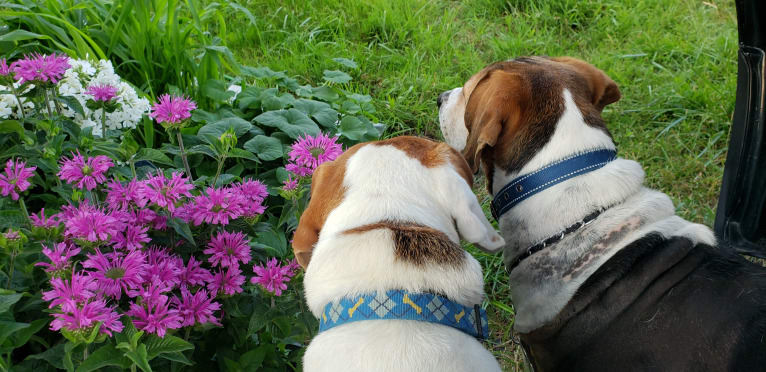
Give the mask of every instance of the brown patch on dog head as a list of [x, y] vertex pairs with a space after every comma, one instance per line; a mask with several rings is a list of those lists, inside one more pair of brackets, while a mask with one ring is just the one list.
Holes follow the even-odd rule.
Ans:
[[586, 123], [609, 133], [600, 115], [601, 111], [607, 104], [617, 101], [620, 95], [617, 85], [600, 70], [582, 61], [568, 57], [550, 59], [541, 57], [524, 57], [513, 60], [491, 64], [471, 78], [462, 89], [467, 98], [464, 120], [469, 134], [463, 154], [474, 173], [483, 164], [490, 191], [492, 183], [492, 170], [496, 165], [509, 172], [518, 171], [549, 141], [555, 130], [555, 126], [565, 109], [563, 94], [564, 89], [569, 90]]
[[378, 223], [365, 225], [347, 230], [343, 234], [356, 234], [378, 229], [386, 229], [391, 230], [394, 242], [396, 258], [416, 265], [423, 265], [431, 263], [447, 266], [459, 266], [465, 258], [464, 252], [458, 244], [450, 240], [448, 236], [441, 231], [425, 226], [407, 222], [384, 221]]
[[308, 266], [314, 246], [318, 239], [320, 231], [326, 220], [329, 213], [341, 203], [344, 197], [345, 189], [343, 182], [348, 159], [365, 144], [359, 144], [348, 149], [334, 161], [325, 163], [319, 166], [312, 175], [312, 184], [309, 204], [301, 216], [298, 226], [294, 234], [292, 245], [295, 256], [299, 264], [304, 268]]
[[473, 183], [473, 174], [462, 155], [447, 144], [413, 136], [400, 136], [389, 139], [370, 143], [379, 146], [390, 145], [404, 152], [410, 157], [418, 160], [425, 167], [431, 168], [440, 166], [448, 162], [452, 164], [456, 172], [472, 187]]

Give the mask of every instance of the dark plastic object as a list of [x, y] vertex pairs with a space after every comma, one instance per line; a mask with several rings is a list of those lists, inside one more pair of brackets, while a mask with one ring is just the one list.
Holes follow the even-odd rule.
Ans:
[[766, 0], [736, 0], [739, 37], [738, 73], [736, 101], [728, 153], [715, 223], [715, 231], [721, 245], [751, 256], [766, 258], [766, 119], [764, 103], [766, 98], [765, 70], [766, 24], [761, 21], [766, 14]]

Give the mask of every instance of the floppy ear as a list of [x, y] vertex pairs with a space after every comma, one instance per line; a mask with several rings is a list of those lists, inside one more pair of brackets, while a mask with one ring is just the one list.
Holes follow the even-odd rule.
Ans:
[[486, 252], [492, 253], [497, 251], [505, 245], [505, 241], [495, 230], [488, 220], [471, 188], [472, 178], [468, 170], [468, 164], [457, 152], [449, 158], [453, 169], [446, 169], [446, 179], [434, 180], [434, 184], [440, 191], [441, 202], [449, 211], [456, 224], [459, 235], [465, 240], [475, 244], [481, 249]]
[[329, 214], [342, 200], [345, 191], [342, 185], [345, 169], [343, 159], [339, 158], [332, 162], [324, 163], [317, 168], [312, 176], [311, 192], [309, 204], [301, 216], [296, 230], [293, 237], [292, 245], [295, 256], [299, 264], [304, 268], [308, 267], [315, 244], [318, 240], [320, 232]]
[[570, 65], [576, 71], [580, 73], [588, 82], [591, 95], [591, 100], [594, 106], [600, 111], [607, 105], [618, 101], [621, 97], [620, 91], [616, 83], [601, 70], [586, 62], [572, 57], [559, 57], [557, 58], [552, 58], [552, 60]]

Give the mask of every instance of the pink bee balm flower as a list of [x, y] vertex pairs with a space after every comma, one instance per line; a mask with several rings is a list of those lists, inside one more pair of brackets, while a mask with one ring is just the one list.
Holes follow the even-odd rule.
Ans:
[[267, 262], [266, 266], [256, 265], [253, 268], [253, 272], [257, 275], [251, 279], [251, 283], [260, 285], [261, 287], [277, 296], [281, 296], [283, 290], [288, 289], [286, 284], [295, 273], [295, 268], [292, 263], [284, 266], [280, 266], [276, 258], [272, 258]]
[[309, 176], [314, 172], [311, 168], [293, 163], [288, 163], [285, 167], [287, 171], [299, 177], [304, 177]]
[[150, 282], [167, 289], [170, 290], [180, 284], [180, 277], [183, 271], [182, 260], [180, 266], [177, 257], [167, 252], [164, 248], [158, 247], [151, 247], [147, 252], [147, 266], [145, 271], [142, 275], [144, 282]]
[[59, 178], [80, 189], [93, 190], [99, 184], [103, 183], [106, 179], [105, 174], [108, 169], [114, 165], [111, 159], [107, 156], [101, 155], [85, 159], [78, 151], [76, 155], [73, 152], [71, 160], [63, 156], [60, 161], [61, 168], [58, 174]]
[[231, 233], [226, 231], [222, 231], [215, 235], [208, 244], [208, 248], [202, 252], [211, 256], [207, 259], [213, 266], [230, 267], [238, 267], [240, 262], [244, 264], [251, 260], [249, 241], [244, 233], [239, 232]]
[[241, 216], [244, 211], [242, 205], [245, 202], [239, 194], [228, 188], [224, 188], [216, 189], [209, 186], [206, 191], [207, 195], [200, 195], [196, 197], [190, 211], [191, 219], [195, 225], [199, 225], [203, 222], [214, 224], [227, 225], [230, 219], [235, 219]]
[[106, 201], [111, 209], [127, 209], [132, 204], [143, 208], [147, 202], [144, 192], [145, 185], [142, 181], [138, 181], [134, 179], [124, 185], [114, 178], [107, 183], [107, 192]]
[[229, 267], [228, 269], [222, 268], [214, 274], [213, 280], [209, 282], [207, 287], [211, 294], [212, 295], [220, 294], [231, 295], [243, 292], [242, 284], [244, 284], [246, 279], [241, 273], [240, 269], [236, 267]]
[[107, 307], [105, 300], [97, 300], [87, 303], [63, 313], [54, 313], [52, 317], [56, 318], [51, 322], [50, 329], [56, 331], [64, 328], [70, 331], [90, 331], [96, 324], [100, 322], [99, 333], [111, 336], [113, 332], [121, 332], [123, 328], [123, 324], [119, 321], [121, 315], [115, 311], [115, 307]]
[[201, 262], [196, 260], [192, 255], [183, 269], [179, 277], [181, 288], [195, 286], [203, 286], [212, 280], [213, 276], [208, 270], [201, 267]]
[[45, 267], [45, 271], [54, 275], [62, 273], [69, 268], [71, 264], [69, 260], [80, 252], [80, 249], [66, 242], [62, 242], [54, 245], [52, 250], [47, 247], [43, 246], [42, 252], [52, 263], [38, 262], [33, 266], [40, 266]]
[[93, 85], [89, 86], [85, 93], [92, 96], [95, 101], [100, 101], [107, 102], [112, 100], [115, 98], [119, 88], [109, 85], [105, 84], [103, 85]]
[[12, 69], [14, 66], [13, 62], [9, 67], [5, 58], [0, 58], [0, 75], [3, 76], [10, 76]]
[[98, 289], [98, 285], [91, 276], [73, 272], [70, 280], [59, 278], [52, 278], [50, 282], [52, 289], [49, 291], [42, 292], [42, 299], [50, 302], [49, 308], [61, 305], [62, 312], [70, 312], [77, 308], [78, 303], [83, 303], [94, 296]]
[[307, 135], [297, 141], [292, 145], [292, 149], [288, 155], [290, 160], [298, 166], [310, 168], [312, 172], [322, 163], [335, 160], [343, 152], [340, 144], [336, 142], [338, 137], [330, 137], [322, 133], [314, 137]]
[[159, 170], [156, 175], [151, 177], [145, 181], [145, 186], [142, 191], [143, 197], [147, 199], [151, 204], [166, 208], [172, 213], [176, 208], [176, 203], [182, 200], [182, 196], [191, 197], [190, 191], [195, 187], [188, 182], [188, 178], [183, 177], [181, 173], [173, 172], [169, 180]]
[[10, 159], [6, 162], [4, 173], [0, 173], [0, 194], [3, 196], [11, 195], [13, 200], [19, 200], [19, 193], [28, 189], [31, 184], [28, 179], [34, 175], [35, 167], [25, 167], [26, 163], [20, 159], [16, 160]]
[[55, 53], [50, 55], [42, 55], [38, 54], [26, 55], [25, 58], [17, 61], [13, 64], [12, 68], [16, 75], [15, 76], [20, 82], [49, 83], [55, 84], [62, 78], [65, 72], [70, 66], [68, 57], [63, 55], [56, 55]]
[[292, 191], [296, 189], [298, 185], [298, 181], [299, 180], [295, 179], [288, 178], [288, 180], [285, 180], [282, 189], [285, 191]]
[[55, 228], [59, 226], [61, 222], [59, 214], [55, 214], [48, 217], [46, 217], [43, 207], [37, 214], [31, 214], [30, 217], [31, 222], [34, 227], [43, 228]]
[[102, 254], [98, 249], [95, 254], [87, 255], [88, 259], [82, 264], [86, 268], [95, 269], [95, 271], [90, 272], [90, 276], [94, 278], [100, 291], [105, 295], [113, 298], [119, 300], [123, 291], [140, 287], [143, 281], [141, 276], [145, 269], [145, 256], [143, 252], [139, 251], [133, 251], [124, 256], [113, 253]]
[[177, 124], [191, 117], [191, 111], [197, 108], [195, 102], [183, 96], [172, 96], [165, 94], [159, 97], [159, 101], [152, 106], [150, 116], [155, 119], [158, 123], [162, 123]]
[[221, 327], [221, 324], [214, 314], [214, 311], [220, 310], [221, 306], [218, 302], [212, 302], [212, 298], [208, 297], [207, 291], [203, 289], [198, 290], [195, 294], [191, 294], [187, 288], [181, 287], [182, 298], [174, 297], [172, 302], [177, 308], [178, 314], [183, 318], [181, 326], [192, 326], [196, 324], [201, 324], [210, 323]]
[[112, 242], [114, 243], [114, 247], [120, 249], [126, 249], [131, 251], [142, 248], [144, 244], [151, 241], [147, 233], [148, 231], [148, 227], [134, 224], [128, 224], [124, 231], [118, 233], [112, 236]]
[[183, 318], [179, 315], [177, 310], [169, 308], [168, 300], [166, 296], [158, 296], [155, 300], [149, 302], [146, 298], [141, 305], [134, 303], [130, 303], [130, 309], [125, 313], [133, 318], [133, 324], [140, 330], [155, 334], [161, 338], [165, 336], [167, 329], [180, 329]]
[[71, 217], [65, 218], [65, 235], [71, 238], [92, 242], [108, 242], [120, 232], [124, 229], [123, 224], [111, 215], [106, 213], [100, 209], [94, 208], [86, 204], [82, 204]]
[[242, 203], [243, 211], [243, 216], [252, 217], [263, 213], [266, 208], [262, 204], [264, 200], [268, 195], [268, 191], [266, 185], [257, 180], [245, 180], [247, 181], [237, 184], [234, 188], [235, 192], [238, 192], [242, 197], [246, 201]]

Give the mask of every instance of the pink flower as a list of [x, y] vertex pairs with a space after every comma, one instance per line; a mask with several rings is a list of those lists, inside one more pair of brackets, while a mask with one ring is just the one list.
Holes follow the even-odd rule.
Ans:
[[147, 252], [147, 265], [146, 269], [142, 275], [144, 282], [150, 282], [167, 289], [170, 290], [180, 284], [180, 277], [183, 271], [182, 260], [179, 266], [177, 257], [167, 252], [164, 248], [158, 247], [151, 247]]
[[154, 118], [159, 123], [177, 124], [191, 117], [191, 111], [197, 108], [195, 102], [183, 96], [172, 96], [165, 94], [160, 97], [158, 102], [154, 104], [151, 110], [150, 117]]
[[310, 176], [313, 172], [314, 171], [310, 168], [305, 166], [292, 163], [288, 163], [285, 167], [287, 171], [299, 177], [303, 177]]
[[230, 267], [239, 267], [239, 262], [246, 263], [251, 260], [249, 241], [244, 233], [238, 232], [233, 233], [222, 231], [215, 235], [208, 244], [208, 249], [203, 250], [203, 253], [211, 255], [208, 260], [213, 266]]
[[291, 277], [294, 276], [296, 267], [291, 263], [284, 266], [280, 266], [276, 258], [272, 258], [267, 262], [266, 266], [257, 265], [253, 266], [253, 272], [257, 275], [251, 279], [251, 283], [259, 285], [269, 292], [273, 293], [277, 296], [281, 296], [283, 290], [287, 289], [286, 283], [289, 282]]
[[130, 251], [142, 248], [143, 244], [151, 241], [147, 233], [149, 227], [133, 224], [127, 224], [125, 230], [112, 236], [112, 242], [114, 243], [114, 247], [120, 249], [126, 249]]
[[92, 242], [108, 242], [125, 228], [122, 223], [112, 216], [99, 209], [92, 207], [83, 202], [71, 217], [64, 217], [65, 221], [65, 235], [71, 238]]
[[45, 271], [49, 273], [60, 274], [69, 268], [71, 264], [69, 260], [80, 252], [79, 248], [68, 243], [64, 242], [53, 245], [54, 250], [52, 250], [45, 246], [43, 246], [42, 252], [52, 263], [38, 262], [33, 266], [40, 266], [45, 267]]
[[237, 184], [233, 189], [240, 194], [245, 201], [241, 203], [243, 210], [243, 216], [252, 217], [263, 213], [266, 208], [262, 204], [264, 200], [268, 195], [268, 191], [265, 184], [257, 180], [246, 180], [245, 182]]
[[133, 323], [138, 329], [146, 332], [155, 334], [161, 338], [165, 336], [167, 329], [180, 329], [183, 318], [179, 315], [177, 310], [169, 308], [167, 296], [157, 296], [157, 298], [149, 301], [145, 298], [142, 304], [130, 303], [130, 309], [125, 313], [133, 318]]
[[25, 191], [31, 185], [28, 179], [34, 175], [35, 167], [25, 167], [26, 163], [20, 159], [16, 160], [10, 159], [6, 162], [4, 173], [0, 173], [0, 193], [3, 196], [7, 196], [10, 194], [13, 200], [19, 200], [19, 193]]
[[289, 179], [284, 181], [284, 186], [281, 188], [285, 191], [292, 191], [296, 189], [298, 185], [298, 181], [297, 179], [287, 178]]
[[113, 332], [121, 332], [124, 326], [119, 320], [121, 316], [116, 312], [114, 307], [108, 307], [103, 299], [94, 301], [85, 303], [62, 313], [54, 313], [52, 317], [56, 318], [51, 322], [50, 329], [56, 331], [64, 328], [70, 331], [87, 331], [100, 322], [99, 333], [111, 336]]
[[[337, 143], [337, 137], [330, 137], [320, 132], [315, 138], [308, 135], [299, 139], [292, 145], [292, 149], [288, 155], [290, 160], [295, 166], [288, 167], [288, 171], [299, 172], [303, 172], [298, 167], [304, 167], [309, 168], [312, 172], [322, 163], [335, 160], [343, 152], [340, 144]], [[306, 174], [296, 174], [302, 177]]]
[[14, 66], [13, 62], [9, 67], [5, 58], [0, 58], [0, 75], [5, 76], [10, 76], [12, 69]]
[[59, 214], [55, 214], [48, 217], [45, 216], [44, 208], [42, 208], [38, 214], [31, 214], [30, 217], [31, 222], [34, 227], [43, 228], [55, 228], [59, 226], [61, 222]]
[[244, 211], [242, 205], [244, 201], [239, 194], [228, 188], [224, 188], [216, 189], [209, 186], [206, 191], [207, 195], [200, 195], [195, 198], [194, 203], [189, 212], [194, 225], [199, 225], [203, 222], [214, 224], [227, 225], [230, 219], [235, 219], [241, 216]]
[[61, 160], [61, 168], [58, 174], [60, 178], [80, 189], [84, 189], [91, 190], [106, 180], [105, 173], [108, 169], [114, 165], [112, 161], [109, 157], [102, 155], [91, 157], [86, 160], [78, 151], [76, 155], [73, 152], [71, 160], [63, 156]]
[[207, 291], [203, 289], [198, 290], [195, 294], [191, 294], [187, 288], [181, 287], [182, 298], [174, 297], [172, 303], [176, 305], [178, 313], [182, 318], [181, 326], [192, 326], [196, 324], [200, 324], [211, 323], [215, 325], [221, 326], [221, 324], [214, 314], [214, 311], [220, 310], [221, 306], [218, 302], [212, 302], [212, 298], [208, 297]]
[[145, 186], [142, 191], [143, 197], [147, 199], [151, 204], [166, 208], [172, 213], [176, 208], [176, 203], [182, 200], [182, 196], [191, 197], [190, 191], [195, 187], [192, 184], [188, 183], [188, 179], [183, 177], [181, 173], [173, 172], [169, 180], [159, 170], [156, 175], [150, 178], [145, 181]]
[[242, 286], [246, 279], [241, 273], [240, 269], [236, 267], [230, 267], [227, 269], [222, 268], [217, 272], [215, 273], [212, 281], [208, 283], [207, 287], [211, 294], [212, 295], [220, 294], [233, 295], [243, 291]]
[[48, 82], [54, 84], [58, 82], [63, 76], [66, 70], [70, 67], [67, 56], [54, 54], [48, 55], [41, 55], [36, 53], [31, 55], [26, 55], [25, 58], [17, 61], [11, 67], [16, 75], [16, 79], [22, 82], [28, 81], [36, 83], [44, 83]]
[[100, 291], [106, 295], [118, 300], [120, 298], [123, 291], [140, 287], [143, 281], [141, 276], [144, 270], [146, 256], [140, 251], [133, 251], [124, 256], [113, 253], [102, 254], [98, 249], [95, 254], [89, 255], [87, 260], [83, 264], [84, 268], [96, 269], [88, 274], [95, 279]]
[[107, 102], [112, 100], [115, 98], [118, 91], [117, 87], [106, 84], [102, 85], [93, 85], [89, 86], [85, 93], [92, 96], [95, 101], [100, 101]]
[[143, 182], [134, 179], [124, 185], [115, 179], [111, 179], [107, 185], [107, 192], [106, 201], [111, 209], [127, 209], [131, 203], [139, 207], [144, 207], [147, 202], [143, 191], [145, 186]]
[[98, 289], [98, 286], [93, 277], [79, 273], [73, 272], [70, 280], [59, 278], [52, 278], [50, 282], [52, 289], [49, 291], [42, 292], [42, 299], [50, 302], [49, 309], [60, 305], [63, 312], [69, 312], [76, 308], [79, 303], [83, 303], [94, 296]]

